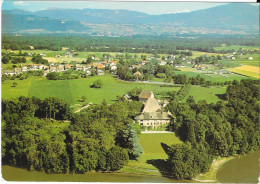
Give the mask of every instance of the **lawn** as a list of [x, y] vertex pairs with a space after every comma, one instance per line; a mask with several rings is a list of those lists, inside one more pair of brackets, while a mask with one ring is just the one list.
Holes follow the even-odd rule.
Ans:
[[149, 134], [141, 134], [139, 138], [140, 138], [140, 144], [142, 145], [144, 152], [141, 157], [138, 161], [135, 161], [131, 160], [127, 166], [120, 170], [122, 172], [126, 172], [143, 174], [154, 175], [160, 175], [160, 173], [154, 163], [158, 163], [162, 162], [162, 164], [165, 163], [165, 159], [169, 158], [168, 157], [166, 153], [164, 151], [161, 145], [161, 143], [167, 144], [169, 146], [173, 144], [182, 143], [175, 135], [174, 133], [157, 133], [151, 134], [153, 133]]
[[[75, 104], [79, 104], [79, 100], [83, 95], [87, 97], [87, 102], [100, 103], [105, 99], [108, 103], [112, 103], [116, 99], [117, 95], [123, 95], [135, 87], [140, 87], [144, 89], [149, 89], [155, 93], [165, 91], [171, 91], [173, 90], [178, 91], [181, 87], [161, 87], [157, 84], [149, 84], [135, 83], [120, 81], [116, 79], [111, 75], [104, 76], [89, 77], [85, 79], [82, 78], [74, 80], [57, 80], [59, 81], [48, 80], [44, 77], [40, 78], [30, 78], [23, 80], [14, 80], [19, 84], [15, 87], [10, 87], [14, 81], [5, 81], [2, 85], [2, 98], [8, 98], [20, 96], [35, 96], [43, 99], [51, 96], [60, 98], [71, 103], [71, 105]], [[90, 87], [96, 79], [101, 79], [104, 84], [102, 88], [98, 89]]]
[[213, 102], [214, 103], [220, 100], [219, 99], [216, 95], [219, 94], [224, 94], [226, 91], [226, 87], [217, 87], [211, 86], [213, 87], [208, 87], [192, 86], [188, 94], [183, 100], [184, 103], [188, 97], [189, 96], [193, 96], [196, 102], [198, 102], [200, 100], [205, 100], [209, 103]]

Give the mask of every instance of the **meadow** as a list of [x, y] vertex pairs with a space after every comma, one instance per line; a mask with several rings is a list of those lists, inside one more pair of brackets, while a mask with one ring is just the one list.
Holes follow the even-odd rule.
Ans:
[[[5, 81], [2, 85], [2, 98], [7, 99], [12, 97], [25, 96], [35, 96], [43, 99], [51, 96], [60, 98], [72, 104], [78, 104], [82, 96], [87, 96], [87, 102], [100, 103], [104, 99], [109, 103], [113, 102], [117, 97], [125, 94], [133, 88], [138, 87], [152, 91], [156, 94], [157, 92], [170, 91], [174, 90], [177, 91], [181, 88], [179, 87], [161, 87], [157, 84], [147, 84], [127, 82], [121, 81], [115, 78], [111, 75], [104, 76], [99, 76], [89, 77], [85, 79], [84, 78], [73, 80], [60, 80], [56, 81], [52, 80], [48, 80], [42, 77], [31, 77], [27, 79], [23, 80], [14, 80], [19, 84], [15, 87], [11, 87], [14, 81], [12, 80]], [[102, 88], [98, 89], [90, 87], [96, 79], [101, 79], [104, 84]]]
[[200, 100], [204, 100], [208, 102], [209, 103], [214, 103], [218, 101], [219, 101], [219, 99], [217, 95], [222, 94], [224, 94], [226, 91], [226, 87], [208, 87], [192, 86], [190, 90], [189, 91], [188, 95], [181, 101], [184, 102], [185, 102], [188, 97], [189, 96], [193, 96], [196, 102], [198, 102]]
[[193, 71], [195, 72], [189, 71], [176, 71], [175, 74], [181, 74], [185, 75], [184, 74], [188, 76], [189, 77], [197, 77], [195, 76], [199, 75], [204, 78], [206, 79], [204, 80], [215, 82], [221, 82], [237, 80], [240, 81], [240, 80], [250, 78], [250, 77], [240, 75], [236, 74], [225, 74], [221, 75], [217, 74], [205, 74], [197, 72]]
[[161, 175], [158, 169], [160, 170], [157, 165], [166, 163], [165, 162], [165, 161], [168, 157], [161, 145], [161, 143], [167, 144], [169, 146], [173, 144], [183, 143], [175, 136], [175, 133], [141, 133], [139, 137], [140, 141], [139, 141], [142, 146], [144, 151], [142, 155], [138, 161], [134, 161], [134, 160], [129, 161], [128, 165], [120, 170], [120, 172], [133, 173], [145, 174], [152, 175]]

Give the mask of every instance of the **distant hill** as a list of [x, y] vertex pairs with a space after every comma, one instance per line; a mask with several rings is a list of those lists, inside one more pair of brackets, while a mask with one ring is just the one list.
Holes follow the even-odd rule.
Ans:
[[[122, 34], [122, 31], [126, 30], [127, 34], [157, 34], [157, 32], [161, 34], [187, 33], [191, 32], [199, 34], [216, 34], [216, 29], [220, 29], [217, 32], [221, 34], [240, 34], [251, 33], [258, 34], [259, 26], [259, 6], [255, 6], [245, 3], [233, 3], [225, 5], [186, 13], [173, 14], [151, 15], [135, 11], [123, 10], [86, 9], [61, 9], [43, 10], [35, 12], [32, 12], [20, 10], [2, 10], [3, 30], [5, 32], [9, 32], [23, 30], [26, 28], [35, 29], [43, 29], [47, 31], [72, 31], [92, 34], [92, 33], [104, 35], [109, 34]], [[122, 30], [120, 31], [115, 30], [111, 24]]]

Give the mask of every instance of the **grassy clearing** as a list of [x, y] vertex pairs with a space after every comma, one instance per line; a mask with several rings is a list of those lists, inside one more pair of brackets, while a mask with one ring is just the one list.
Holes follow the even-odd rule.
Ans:
[[234, 68], [231, 68], [227, 70], [229, 71], [243, 75], [253, 77], [259, 79], [260, 77], [260, 67], [245, 65], [243, 66], [238, 67]]
[[175, 135], [174, 133], [160, 133], [156, 134], [141, 134], [140, 137], [140, 144], [142, 145], [144, 152], [140, 159], [136, 161], [131, 160], [128, 165], [120, 170], [120, 172], [134, 173], [138, 174], [157, 175], [161, 175], [157, 168], [153, 165], [148, 163], [154, 160], [158, 161], [162, 159], [163, 160], [167, 159], [167, 155], [164, 151], [161, 145], [161, 143], [163, 143], [169, 145], [175, 144], [182, 143]]
[[188, 97], [189, 96], [193, 96], [196, 102], [200, 100], [205, 100], [209, 103], [214, 102], [214, 103], [220, 100], [219, 99], [216, 95], [219, 94], [224, 94], [226, 91], [226, 87], [208, 87], [192, 86], [188, 94], [183, 100], [184, 103]]

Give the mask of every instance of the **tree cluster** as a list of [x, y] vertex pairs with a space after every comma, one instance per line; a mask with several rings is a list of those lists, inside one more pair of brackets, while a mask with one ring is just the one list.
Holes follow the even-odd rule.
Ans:
[[[240, 82], [235, 81], [230, 85], [228, 87], [225, 95], [227, 101], [219, 101], [213, 105], [213, 103], [209, 104], [203, 100], [196, 103], [191, 95], [187, 100], [186, 103], [179, 103], [177, 104], [169, 103], [168, 108], [176, 119], [171, 125], [176, 134], [185, 142], [191, 144], [191, 149], [195, 149], [201, 154], [207, 154], [211, 156], [229, 156], [237, 154], [244, 154], [252, 152], [259, 149], [260, 138], [258, 130], [259, 130], [259, 99], [258, 101], [259, 94], [258, 85], [259, 81], [247, 79]], [[173, 146], [172, 156], [169, 157], [170, 165], [174, 168], [180, 164], [183, 159], [176, 150], [181, 150], [181, 154], [185, 154], [184, 148], [178, 149]], [[173, 175], [177, 178], [191, 178], [195, 175], [188, 172], [191, 172], [187, 170], [178, 170], [173, 170]], [[202, 161], [206, 163], [198, 166], [208, 168], [208, 159], [204, 160], [201, 157]], [[181, 167], [190, 167], [189, 163], [185, 161]], [[195, 172], [197, 175], [201, 170], [200, 169]], [[181, 174], [176, 175], [176, 172]], [[207, 171], [204, 168], [203, 171]]]
[[24, 167], [30, 170], [44, 171], [48, 173], [84, 173], [92, 170], [103, 171], [115, 171], [120, 169], [127, 164], [129, 159], [138, 159], [142, 153], [142, 148], [138, 141], [137, 130], [131, 118], [140, 113], [143, 104], [139, 102], [119, 102], [109, 105], [104, 101], [99, 105], [94, 105], [76, 114], [72, 114], [68, 103], [53, 97], [47, 98], [43, 100], [33, 97], [32, 98], [20, 97], [15, 99], [2, 101], [2, 115], [3, 119], [2, 134], [2, 160], [4, 164], [22, 167]]
[[39, 64], [49, 65], [48, 64], [48, 60], [47, 59], [43, 59], [41, 55], [40, 54], [36, 54], [35, 56], [35, 53], [32, 57], [31, 61], [34, 63]]

